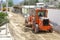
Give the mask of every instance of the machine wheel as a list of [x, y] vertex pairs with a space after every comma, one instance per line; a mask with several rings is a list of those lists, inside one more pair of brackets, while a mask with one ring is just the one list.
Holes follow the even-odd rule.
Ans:
[[37, 33], [39, 32], [38, 25], [38, 24], [35, 24], [35, 31], [34, 29], [35, 33]]
[[53, 31], [52, 27], [49, 31], [51, 34]]

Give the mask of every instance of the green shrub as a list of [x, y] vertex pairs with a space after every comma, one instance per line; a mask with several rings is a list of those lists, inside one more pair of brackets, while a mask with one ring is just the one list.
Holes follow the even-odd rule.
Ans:
[[57, 7], [60, 8], [60, 5]]
[[60, 8], [60, 4], [59, 2], [58, 8]]
[[0, 16], [8, 16], [8, 14], [6, 13], [0, 12]]
[[0, 26], [1, 26], [6, 23], [8, 22], [7, 16], [9, 15], [6, 13], [0, 12]]

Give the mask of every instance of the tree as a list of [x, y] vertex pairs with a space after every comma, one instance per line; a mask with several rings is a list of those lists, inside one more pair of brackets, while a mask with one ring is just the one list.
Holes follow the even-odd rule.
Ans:
[[9, 0], [8, 3], [9, 8], [10, 7], [13, 6], [13, 0]]
[[38, 1], [39, 0], [34, 1], [37, 3]]
[[3, 3], [3, 7], [6, 7], [6, 3]]
[[29, 5], [27, 4], [32, 5], [33, 5], [37, 3], [39, 1], [37, 0], [27, 0], [29, 1], [25, 0], [24, 3], [24, 5]]
[[28, 2], [26, 1], [24, 1], [24, 5], [28, 5]]
[[60, 7], [60, 1], [58, 7], [59, 9]]
[[44, 0], [45, 2], [49, 2], [49, 0]]

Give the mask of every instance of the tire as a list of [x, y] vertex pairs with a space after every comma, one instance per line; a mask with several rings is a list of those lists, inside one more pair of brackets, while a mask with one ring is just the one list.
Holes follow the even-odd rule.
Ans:
[[38, 33], [37, 29], [35, 27], [35, 33]]
[[53, 31], [52, 27], [49, 31], [51, 34]]

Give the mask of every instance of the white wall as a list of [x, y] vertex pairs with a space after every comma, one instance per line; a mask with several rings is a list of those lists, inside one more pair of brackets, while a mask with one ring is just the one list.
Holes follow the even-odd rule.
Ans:
[[50, 19], [52, 21], [60, 25], [60, 8], [59, 10], [57, 9], [48, 9], [49, 11], [48, 12], [48, 16]]
[[51, 22], [52, 20], [52, 24], [55, 26], [53, 26], [54, 30], [60, 33], [60, 9], [48, 9], [48, 17], [50, 20]]

